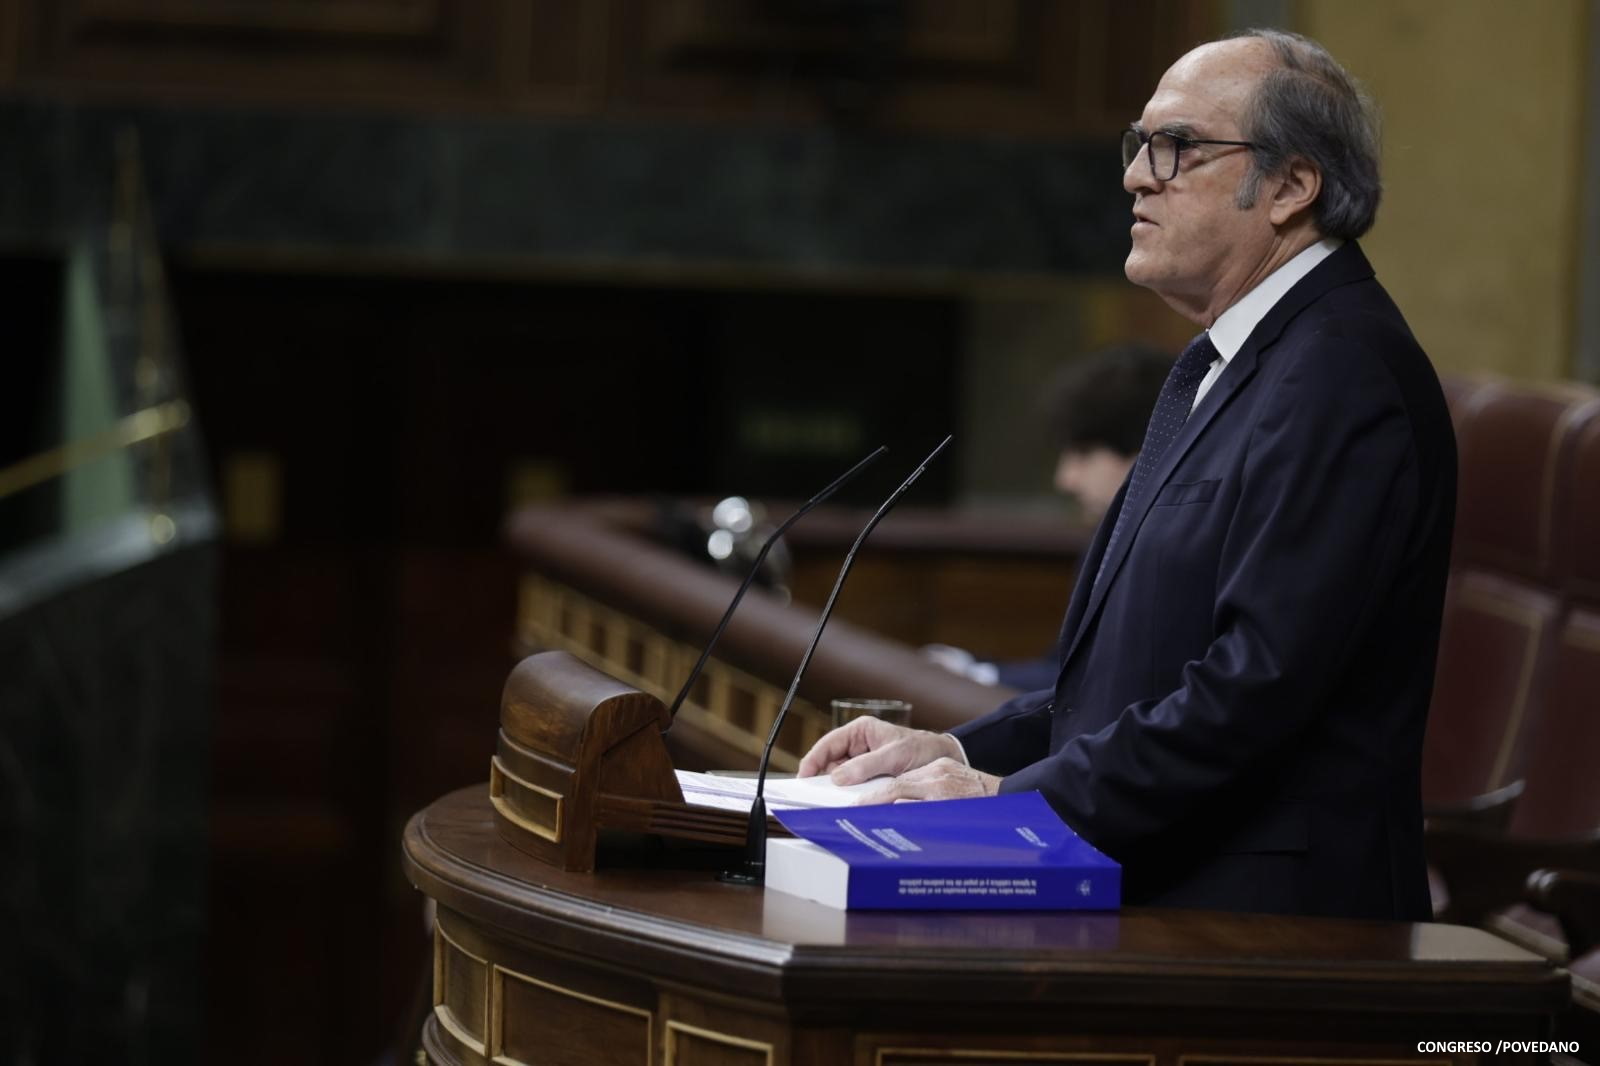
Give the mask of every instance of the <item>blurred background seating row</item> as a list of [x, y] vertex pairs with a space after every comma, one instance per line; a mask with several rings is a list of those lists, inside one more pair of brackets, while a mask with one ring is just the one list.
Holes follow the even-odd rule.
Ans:
[[[736, 589], [740, 578], [698, 563], [652, 535], [651, 504], [616, 500], [608, 504], [527, 507], [512, 516], [507, 535], [526, 567], [519, 594], [517, 636], [521, 650], [564, 649], [670, 704]], [[929, 562], [922, 582], [903, 580], [908, 555], [958, 557], [968, 566], [998, 552], [992, 537], [975, 551], [934, 547], [960, 520], [927, 516], [905, 550], [895, 550], [895, 526], [886, 527], [888, 546], [876, 546], [862, 562], [864, 588], [847, 584], [834, 620], [824, 634], [774, 748], [774, 769], [789, 770], [828, 727], [829, 700], [853, 696], [904, 699], [913, 705], [914, 721], [923, 728], [946, 729], [989, 710], [1001, 691], [953, 675], [916, 654], [909, 642], [890, 636], [904, 607], [918, 608], [916, 625], [937, 627], [952, 617], [972, 618], [958, 603], [930, 604], [930, 589], [941, 583], [942, 567]], [[798, 597], [809, 606], [825, 602], [837, 560], [870, 514], [841, 509], [819, 514], [824, 536], [795, 537], [789, 544], [795, 561], [776, 594], [756, 589], [741, 605], [667, 735], [679, 768], [752, 768], [759, 756], [784, 696], [816, 627], [816, 608], [789, 605], [792, 583], [799, 580]], [[1057, 543], [1046, 556], [1060, 569], [1071, 562]], [[831, 529], [849, 536], [838, 544], [825, 535]]]
[[1595, 938], [1600, 900], [1588, 887], [1600, 872], [1600, 392], [1583, 386], [1521, 386], [1498, 381], [1452, 379], [1447, 388], [1460, 448], [1460, 496], [1435, 695], [1426, 739], [1424, 790], [1436, 910], [1441, 919], [1480, 925], [1571, 966], [1576, 1000], [1591, 1018], [1600, 1005], [1600, 957]]

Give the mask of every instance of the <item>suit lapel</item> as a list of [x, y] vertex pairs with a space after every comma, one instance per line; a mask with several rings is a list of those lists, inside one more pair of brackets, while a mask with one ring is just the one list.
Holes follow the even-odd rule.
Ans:
[[[1182, 460], [1222, 410], [1255, 377], [1260, 357], [1278, 338], [1287, 324], [1304, 308], [1331, 289], [1373, 276], [1373, 271], [1355, 241], [1350, 241], [1334, 252], [1289, 290], [1257, 325], [1198, 407], [1194, 410], [1152, 474], [1146, 490], [1128, 517], [1123, 533], [1085, 597], [1074, 595], [1063, 631], [1064, 654], [1059, 658], [1063, 674], [1104, 602], [1156, 497]], [[1088, 559], [1083, 572], [1093, 573], [1089, 566], [1099, 567], [1098, 560]], [[1081, 613], [1074, 624], [1072, 609], [1081, 605]], [[1104, 538], [1097, 534], [1095, 546], [1103, 550]], [[1115, 522], [1102, 522], [1102, 531]]]
[[1063, 661], [1071, 638], [1076, 634], [1079, 621], [1082, 618], [1094, 584], [1093, 576], [1097, 571], [1117, 515], [1128, 491], [1129, 479], [1125, 480], [1099, 524], [1086, 552], [1080, 561], [1073, 589], [1056, 645], [1058, 661]]
[[1093, 586], [1062, 661], [1063, 668], [1078, 647], [1116, 579], [1143, 522], [1157, 496], [1183, 458], [1216, 416], [1253, 376], [1257, 366], [1257, 349], [1248, 341], [1228, 364], [1225, 370], [1200, 404], [1189, 417], [1157, 467], [1151, 473], [1147, 488], [1128, 516], [1124, 530], [1111, 555], [1106, 558], [1098, 580]]

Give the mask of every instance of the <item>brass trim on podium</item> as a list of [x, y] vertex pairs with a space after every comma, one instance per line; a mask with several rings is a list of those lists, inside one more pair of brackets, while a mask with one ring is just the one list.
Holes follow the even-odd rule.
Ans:
[[507, 967], [493, 964], [491, 974], [491, 1000], [495, 1005], [491, 1020], [492, 1027], [488, 1047], [493, 1062], [510, 1066], [522, 1066], [522, 1060], [504, 1055], [504, 978], [509, 978], [565, 996], [619, 1012], [640, 1017], [646, 1022], [644, 1063], [653, 1061], [654, 1013], [639, 1007], [593, 995], [537, 978]]
[[[528, 831], [553, 843], [559, 843], [561, 839], [561, 821], [563, 798], [561, 794], [527, 781], [506, 768], [497, 754], [491, 757], [490, 800], [494, 808], [503, 818]], [[527, 798], [549, 810], [548, 825], [530, 820], [524, 812], [505, 798], [504, 791], [508, 782], [519, 792], [530, 794]]]
[[1016, 1063], [1118, 1063], [1155, 1065], [1157, 1057], [1152, 1053], [1031, 1051], [1015, 1049], [957, 1047], [943, 1048], [915, 1047], [881, 1047], [876, 1050], [874, 1066], [897, 1066], [890, 1058], [897, 1056], [917, 1056], [923, 1059], [938, 1059], [961, 1060], [956, 1066], [965, 1066], [973, 1062]]
[[[442, 923], [436, 921], [434, 925], [435, 940], [434, 944], [432, 1013], [442, 1027], [461, 1044], [488, 1057], [490, 1025], [492, 1016], [487, 979], [492, 967], [488, 959], [468, 950], [443, 930]], [[482, 967], [487, 983], [482, 991], [483, 1015], [480, 1021], [483, 1036], [479, 1038], [470, 1033], [456, 1016], [454, 1010], [444, 999], [444, 977], [445, 957], [441, 946], [446, 943], [461, 955]]]
[[772, 1043], [728, 1034], [670, 1019], [666, 1023], [666, 1032], [664, 1066], [676, 1066], [677, 1045], [676, 1038], [678, 1033], [700, 1038], [723, 1045], [763, 1053], [768, 1066], [772, 1066], [774, 1059], [774, 1047]]
[[[697, 648], [672, 638], [655, 627], [590, 599], [582, 592], [536, 573], [523, 577], [518, 624], [519, 635], [527, 646], [564, 650], [598, 670], [667, 702], [699, 653]], [[702, 681], [679, 708], [677, 720], [757, 759], [763, 752], [765, 735], [786, 693], [782, 688], [714, 657], [707, 663]], [[774, 769], [793, 772], [805, 751], [831, 727], [827, 713], [805, 698], [796, 698], [790, 710], [791, 720], [799, 723], [799, 751], [775, 744], [771, 758]], [[735, 707], [743, 702], [755, 710], [745, 721]], [[618, 652], [628, 645], [637, 645], [638, 656]]]

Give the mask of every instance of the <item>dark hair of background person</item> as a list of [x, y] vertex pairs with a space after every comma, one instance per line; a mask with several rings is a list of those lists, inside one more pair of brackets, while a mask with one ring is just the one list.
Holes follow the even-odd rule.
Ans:
[[1270, 43], [1283, 66], [1264, 75], [1248, 102], [1240, 122], [1240, 135], [1252, 143], [1253, 166], [1238, 190], [1237, 203], [1242, 210], [1253, 206], [1265, 176], [1278, 174], [1296, 157], [1312, 162], [1322, 174], [1322, 189], [1312, 209], [1317, 228], [1326, 237], [1357, 239], [1372, 227], [1381, 198], [1379, 121], [1376, 106], [1360, 85], [1322, 45], [1298, 34], [1272, 29], [1247, 29], [1233, 38], [1258, 38]]
[[1046, 394], [1047, 414], [1056, 445], [1063, 450], [1087, 451], [1102, 445], [1121, 455], [1131, 457], [1140, 450], [1149, 418], [1158, 394], [1174, 362], [1174, 356], [1144, 344], [1130, 343], [1094, 352], [1066, 365], [1052, 379]]

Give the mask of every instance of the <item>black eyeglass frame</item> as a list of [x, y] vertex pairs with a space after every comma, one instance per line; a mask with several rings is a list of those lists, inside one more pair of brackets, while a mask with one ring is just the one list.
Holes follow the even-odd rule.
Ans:
[[[1240, 146], [1254, 149], [1258, 146], [1253, 142], [1227, 140], [1190, 138], [1164, 130], [1157, 130], [1149, 133], [1130, 125], [1123, 131], [1122, 138], [1123, 167], [1124, 172], [1141, 153], [1147, 157], [1153, 179], [1162, 182], [1172, 181], [1177, 175], [1183, 151], [1196, 145], [1208, 144], [1215, 145]], [[1164, 176], [1157, 172], [1153, 154], [1149, 149], [1150, 142], [1157, 136], [1168, 138], [1174, 142], [1172, 172]], [[1129, 155], [1129, 133], [1138, 138], [1138, 148]]]

